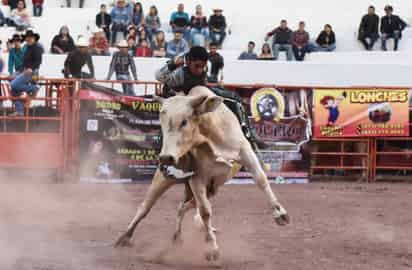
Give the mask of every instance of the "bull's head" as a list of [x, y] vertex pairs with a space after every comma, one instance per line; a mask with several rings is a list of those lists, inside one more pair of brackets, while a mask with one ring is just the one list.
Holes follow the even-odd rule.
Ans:
[[202, 142], [203, 137], [199, 131], [199, 124], [203, 115], [207, 113], [215, 111], [222, 102], [222, 98], [215, 96], [212, 97], [203, 95], [194, 97], [186, 96], [177, 96], [166, 99], [157, 99], [163, 105], [160, 114], [160, 120], [163, 138], [163, 143], [161, 152], [159, 157], [160, 165], [167, 166], [171, 165], [176, 166], [181, 158], [190, 151], [193, 147]]

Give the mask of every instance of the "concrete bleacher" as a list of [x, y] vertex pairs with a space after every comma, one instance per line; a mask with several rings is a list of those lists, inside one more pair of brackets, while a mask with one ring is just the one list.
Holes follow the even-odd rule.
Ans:
[[[202, 4], [205, 14], [209, 16], [213, 7], [222, 7], [229, 24], [230, 31], [221, 53], [225, 58], [225, 83], [265, 83], [269, 84], [346, 86], [355, 85], [394, 85], [399, 86], [412, 85], [410, 73], [412, 69], [412, 31], [408, 28], [404, 33], [399, 52], [380, 52], [377, 43], [375, 51], [365, 52], [356, 39], [356, 32], [360, 19], [371, 2], [364, 0], [331, 0], [327, 1], [321, 0], [304, 1], [292, 0], [281, 2], [270, 0], [261, 0], [256, 3], [239, 2], [234, 6], [232, 1], [222, 1], [214, 0], [184, 1], [187, 13], [192, 14], [195, 4]], [[285, 63], [283, 53], [279, 61], [249, 61], [241, 62], [236, 60], [241, 51], [245, 49], [249, 40], [255, 40], [259, 51], [266, 32], [278, 25], [282, 18], [288, 19], [290, 28], [295, 29], [299, 20], [305, 20], [312, 39], [316, 38], [325, 23], [331, 23], [337, 36], [337, 51], [332, 53], [309, 53], [304, 63]], [[80, 35], [90, 35], [90, 30], [101, 3], [111, 4], [113, 0], [85, 0], [86, 9], [62, 8], [66, 1], [62, 0], [46, 0], [43, 18], [32, 18], [32, 23], [41, 34], [41, 42], [47, 50], [52, 39], [62, 25], [69, 25], [73, 37]], [[151, 4], [157, 5], [165, 31], [170, 14], [181, 0], [150, 0], [142, 2], [146, 13]], [[140, 80], [153, 80], [155, 71], [166, 59], [145, 59], [137, 58], [136, 62]], [[54, 77], [61, 77], [62, 64], [65, 56], [46, 55], [41, 72], [43, 76]], [[391, 1], [395, 8], [395, 12], [408, 22], [412, 16], [412, 1]], [[110, 57], [94, 57], [97, 78], [102, 79], [106, 77]], [[383, 14], [383, 7], [387, 4], [387, 0], [377, 0], [373, 2], [379, 15]], [[4, 42], [14, 31], [9, 28], [0, 28], [0, 37]], [[77, 7], [78, 1], [72, 0], [72, 6]], [[31, 10], [31, 1], [26, 1], [29, 7]]]

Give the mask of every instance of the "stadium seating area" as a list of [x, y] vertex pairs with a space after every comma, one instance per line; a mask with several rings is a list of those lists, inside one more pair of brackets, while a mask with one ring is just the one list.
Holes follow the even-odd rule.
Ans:
[[[208, 17], [214, 7], [222, 7], [227, 20], [229, 33], [220, 53], [225, 57], [225, 83], [270, 83], [300, 85], [315, 85], [320, 83], [328, 85], [378, 85], [383, 84], [412, 85], [412, 81], [406, 71], [411, 65], [412, 54], [408, 50], [412, 45], [412, 32], [408, 27], [404, 33], [399, 52], [381, 52], [377, 43], [374, 52], [366, 52], [357, 40], [357, 30], [361, 18], [366, 12], [369, 2], [356, 0], [344, 1], [333, 0], [329, 1], [315, 0], [308, 2], [293, 0], [280, 3], [269, 0], [262, 0], [255, 4], [244, 2], [233, 5], [232, 1], [222, 1], [212, 0], [200, 2], [185, 3], [185, 10], [191, 15], [196, 4], [201, 3]], [[243, 63], [236, 60], [240, 53], [245, 50], [249, 40], [255, 40], [257, 51], [261, 47], [265, 33], [278, 26], [281, 19], [287, 19], [292, 30], [296, 29], [299, 21], [305, 21], [312, 40], [320, 31], [325, 23], [333, 25], [337, 38], [337, 50], [332, 53], [313, 53], [308, 55], [304, 63], [286, 63], [282, 61], [275, 62]], [[109, 4], [113, 2], [108, 0], [85, 0], [85, 8], [62, 8], [65, 4], [66, 0], [45, 0], [43, 17], [32, 17], [32, 24], [41, 34], [41, 42], [48, 51], [53, 37], [62, 25], [68, 25], [73, 37], [80, 35], [90, 35], [90, 29], [95, 25], [95, 17], [101, 3]], [[147, 13], [149, 7], [154, 4], [158, 7], [163, 29], [167, 32], [168, 40], [172, 34], [168, 23], [171, 12], [175, 11], [179, 1], [171, 0], [143, 1], [144, 12]], [[140, 80], [153, 80], [154, 70], [164, 63], [165, 59], [137, 59], [136, 62]], [[60, 77], [64, 56], [46, 55], [41, 71], [42, 76]], [[411, 16], [412, 4], [407, 1], [392, 1], [396, 13], [409, 23]], [[97, 78], [103, 78], [107, 72], [109, 57], [94, 57], [94, 61], [101, 64], [95, 64]], [[3, 26], [0, 30], [0, 38], [4, 43], [15, 30]], [[378, 15], [383, 15], [383, 8], [388, 1], [378, 0], [374, 2]], [[250, 65], [260, 71], [250, 75]], [[72, 6], [76, 7], [78, 1], [72, 0]], [[31, 1], [26, 1], [29, 9], [31, 11]], [[389, 74], [384, 73], [389, 68], [394, 71]], [[5, 13], [9, 12], [6, 7], [1, 7]], [[247, 76], [238, 76], [246, 72]], [[280, 60], [286, 59], [282, 54]]]

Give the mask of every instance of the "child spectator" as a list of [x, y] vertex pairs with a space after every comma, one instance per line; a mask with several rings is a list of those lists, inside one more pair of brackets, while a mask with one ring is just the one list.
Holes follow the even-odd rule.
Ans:
[[137, 48], [136, 43], [136, 39], [134, 38], [130, 38], [127, 40], [128, 46], [128, 51], [130, 56], [134, 57], [135, 55], [136, 50]]
[[44, 0], [32, 0], [33, 10], [33, 16], [36, 17], [41, 17], [42, 15], [43, 10], [43, 6]]
[[[216, 43], [210, 43], [209, 46], [209, 57], [208, 61], [210, 65], [209, 69], [208, 67], [209, 73], [207, 79], [209, 83], [217, 83], [220, 81], [218, 80], [223, 81], [223, 77], [224, 59], [217, 51], [218, 47]], [[220, 74], [220, 79], [219, 77]]]
[[363, 16], [359, 27], [358, 40], [361, 41], [366, 50], [372, 50], [375, 43], [379, 37], [379, 16], [376, 15], [374, 6], [369, 6], [368, 10], [368, 14], [367, 14]]
[[145, 18], [145, 26], [148, 33], [149, 39], [152, 40], [154, 36], [160, 28], [161, 26], [160, 17], [159, 19], [158, 12], [156, 6], [151, 6], [149, 12]]
[[306, 53], [309, 40], [309, 35], [305, 30], [305, 24], [302, 20], [299, 24], [298, 30], [292, 33], [292, 40], [293, 52], [296, 60], [299, 61], [303, 61]]
[[394, 51], [398, 50], [399, 39], [400, 39], [402, 35], [402, 31], [406, 28], [407, 24], [398, 16], [397, 15], [393, 15], [393, 7], [389, 5], [384, 8], [386, 14], [381, 20], [381, 30], [380, 28], [382, 35], [382, 50], [385, 51], [387, 50], [386, 43], [387, 39], [393, 38], [394, 40]]
[[54, 37], [52, 41], [51, 48], [51, 53], [56, 54], [63, 54], [68, 53], [74, 50], [75, 48], [74, 41], [72, 37], [70, 36], [69, 29], [67, 26], [62, 26], [60, 29], [59, 34]]
[[318, 51], [330, 52], [336, 49], [336, 43], [335, 34], [332, 29], [332, 27], [330, 24], [326, 24], [323, 31], [321, 32], [316, 40], [317, 46], [315, 50]]
[[107, 40], [110, 40], [110, 33], [111, 17], [107, 12], [107, 8], [105, 4], [101, 4], [100, 8], [100, 12], [96, 15], [96, 19], [95, 22], [96, 22], [96, 26], [102, 29], [105, 33]]
[[219, 48], [221, 48], [223, 43], [226, 36], [226, 29], [227, 25], [226, 23], [226, 19], [222, 14], [223, 10], [220, 8], [215, 8], [213, 11], [214, 13], [209, 19], [208, 23], [209, 27], [209, 32], [210, 38], [212, 43], [217, 43]]
[[163, 31], [158, 31], [156, 34], [156, 35], [151, 44], [151, 47], [153, 51], [153, 56], [156, 57], [165, 57], [166, 55], [166, 45], [165, 36]]
[[255, 46], [255, 42], [251, 41], [248, 43], [248, 47], [247, 51], [241, 53], [241, 54], [238, 58], [238, 60], [256, 60], [258, 58], [256, 53], [254, 52]]
[[[111, 62], [109, 71], [107, 76], [107, 80], [110, 80], [114, 72], [116, 73], [116, 80], [130, 81], [131, 79], [129, 69], [131, 69], [134, 80], [138, 79], [137, 75], [136, 68], [133, 57], [129, 55], [128, 51], [129, 49], [128, 43], [123, 39], [118, 45], [119, 51], [114, 53]], [[135, 95], [133, 87], [133, 84], [129, 83], [123, 83], [122, 86], [124, 94], [133, 96]]]
[[[191, 17], [191, 40], [192, 44], [194, 43], [194, 39], [195, 35], [200, 34], [204, 36], [206, 41], [208, 40], [209, 36], [209, 32], [207, 20], [206, 16], [203, 15], [202, 11], [202, 7], [201, 5], [197, 5], [195, 14]], [[200, 44], [196, 44], [194, 45], [198, 45]]]
[[90, 52], [92, 55], [105, 56], [109, 55], [109, 44], [103, 32], [100, 28], [96, 28], [93, 32], [93, 36], [91, 37], [89, 42]]
[[112, 10], [110, 14], [112, 23], [112, 27], [111, 32], [112, 30], [112, 36], [111, 43], [112, 45], [116, 44], [117, 37], [118, 33], [121, 33], [121, 39], [124, 39], [124, 36], [126, 36], [127, 27], [131, 24], [132, 20], [132, 18], [131, 14], [127, 8], [126, 7], [126, 1], [124, 0], [117, 0], [116, 5]]
[[174, 32], [178, 31], [183, 33], [183, 36], [187, 42], [188, 41], [190, 40], [190, 29], [189, 27], [190, 23], [190, 19], [188, 13], [184, 12], [184, 3], [183, 5], [182, 3], [178, 5], [178, 8], [176, 12], [173, 12], [170, 18], [170, 24], [172, 28], [173, 33]]
[[136, 57], [152, 57], [153, 54], [151, 49], [150, 48], [148, 43], [147, 40], [143, 39], [144, 40], [140, 40], [139, 45], [137, 48], [136, 53]]
[[183, 33], [180, 31], [176, 31], [174, 34], [174, 39], [168, 42], [166, 48], [166, 57], [173, 58], [174, 58], [178, 55], [183, 53], [187, 53], [189, 51], [189, 47], [187, 42], [183, 38]]
[[135, 3], [134, 5], [132, 18], [132, 22], [137, 28], [138, 29], [143, 26], [144, 22], [144, 16], [142, 4], [139, 2]]
[[11, 48], [9, 49], [8, 64], [8, 71], [10, 75], [15, 76], [19, 74], [23, 71], [23, 67], [24, 55], [25, 48], [22, 47], [22, 39], [20, 35], [18, 34], [14, 34], [11, 40], [12, 44]]
[[15, 24], [16, 28], [18, 31], [22, 31], [26, 29], [30, 26], [30, 16], [28, 12], [27, 11], [25, 3], [23, 0], [19, 0], [17, 3], [17, 8], [12, 11], [11, 14], [11, 19], [14, 24]]
[[275, 59], [273, 57], [269, 43], [264, 43], [262, 46], [261, 53], [258, 57], [259, 60], [271, 60]]

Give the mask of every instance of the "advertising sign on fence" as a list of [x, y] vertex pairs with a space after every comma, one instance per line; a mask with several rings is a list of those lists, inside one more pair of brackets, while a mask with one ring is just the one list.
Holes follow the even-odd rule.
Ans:
[[316, 138], [327, 137], [369, 137], [392, 136], [409, 136], [409, 90], [407, 89], [336, 89], [323, 89], [314, 91], [314, 106], [315, 110], [314, 123], [314, 134]]
[[160, 137], [159, 110], [161, 105], [148, 98], [129, 98], [116, 95], [113, 91], [106, 93], [95, 90], [81, 90], [80, 95], [81, 100], [80, 119], [80, 141], [81, 179], [89, 181], [100, 179], [120, 180], [124, 179], [143, 180], [151, 179], [157, 167], [158, 154], [161, 146]]

